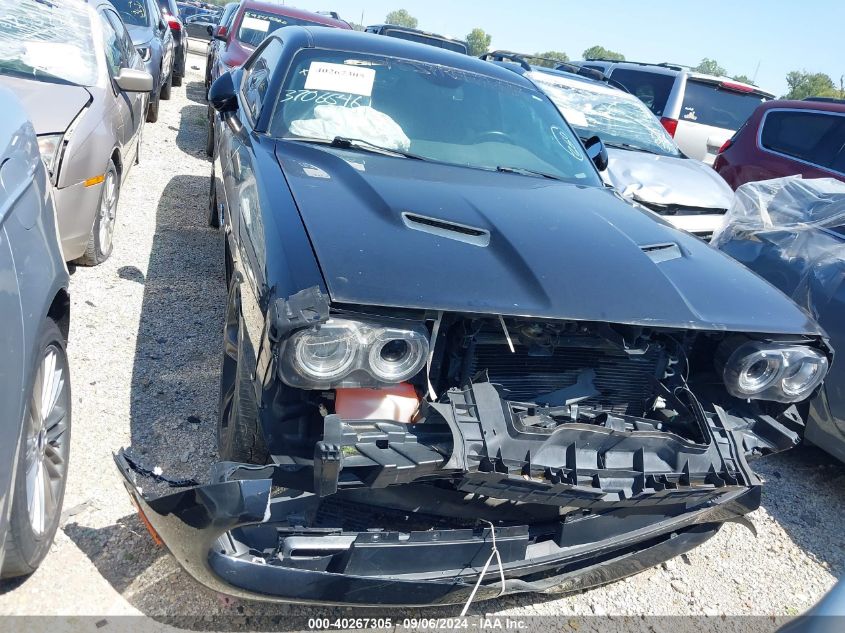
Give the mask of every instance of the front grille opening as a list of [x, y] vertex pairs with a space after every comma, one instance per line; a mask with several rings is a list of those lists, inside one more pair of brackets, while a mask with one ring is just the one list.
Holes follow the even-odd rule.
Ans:
[[558, 346], [545, 355], [534, 355], [529, 347], [514, 340], [514, 353], [510, 352], [505, 339], [492, 333], [480, 333], [469, 360], [469, 374], [475, 375], [486, 371], [491, 383], [501, 386], [505, 398], [516, 401], [533, 402], [537, 397], [576, 384], [583, 370], [595, 370], [594, 386], [600, 395], [584, 401], [584, 403], [600, 407], [612, 413], [643, 416], [653, 395], [653, 379], [658, 376], [663, 351], [657, 346], [643, 354], [629, 355], [622, 350], [610, 347], [599, 339], [588, 336], [579, 337], [572, 346]]

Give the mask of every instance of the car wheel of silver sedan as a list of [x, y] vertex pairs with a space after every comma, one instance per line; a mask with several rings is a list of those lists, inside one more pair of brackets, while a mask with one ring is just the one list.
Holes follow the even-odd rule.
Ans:
[[91, 266], [100, 264], [109, 257], [113, 249], [113, 240], [116, 223], [116, 216], [120, 190], [120, 177], [113, 161], [110, 161], [104, 177], [99, 204], [94, 220], [85, 254], [76, 262], [82, 265]]
[[30, 385], [30, 394], [24, 415], [10, 521], [2, 572], [4, 578], [32, 574], [48, 553], [59, 522], [67, 477], [71, 427], [71, 395], [69, 371], [64, 338], [54, 321], [46, 319], [39, 334], [37, 363]]

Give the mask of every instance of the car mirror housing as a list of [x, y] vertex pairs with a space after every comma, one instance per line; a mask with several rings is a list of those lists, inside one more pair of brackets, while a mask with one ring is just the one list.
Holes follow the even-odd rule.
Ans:
[[206, 28], [208, 35], [214, 37], [214, 30], [212, 25], [207, 25]]
[[231, 72], [225, 72], [213, 82], [209, 90], [208, 96], [208, 100], [212, 107], [218, 112], [223, 113], [236, 111], [238, 109], [237, 96], [235, 86], [235, 82]]
[[605, 171], [607, 168], [609, 163], [609, 159], [606, 147], [600, 137], [596, 136], [592, 136], [584, 143], [587, 155], [599, 171]]
[[151, 92], [153, 89], [153, 78], [151, 74], [145, 71], [123, 67], [115, 78], [115, 82], [122, 91], [127, 92]]

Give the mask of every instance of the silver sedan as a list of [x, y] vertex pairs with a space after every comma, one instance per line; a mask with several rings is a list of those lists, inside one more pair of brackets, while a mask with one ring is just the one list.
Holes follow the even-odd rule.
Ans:
[[54, 186], [59, 228], [65, 260], [94, 266], [108, 258], [112, 251], [116, 215], [121, 185], [138, 157], [145, 112], [153, 82], [133, 44], [125, 26], [110, 3], [100, 0], [88, 4], [67, 2], [50, 4], [31, 0], [21, 0], [0, 17], [0, 84], [12, 90], [22, 102], [35, 127], [41, 152]]

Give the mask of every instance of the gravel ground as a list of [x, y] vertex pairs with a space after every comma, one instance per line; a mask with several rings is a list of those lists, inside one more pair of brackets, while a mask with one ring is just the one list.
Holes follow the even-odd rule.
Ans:
[[[205, 224], [210, 165], [204, 153], [203, 57], [191, 55], [185, 86], [173, 89], [173, 100], [162, 103], [160, 122], [145, 127], [142, 163], [132, 170], [121, 196], [114, 254], [103, 266], [73, 270], [70, 351], [74, 404], [74, 422], [71, 467], [63, 520], [52, 551], [40, 570], [26, 581], [0, 586], [0, 614], [116, 615], [141, 613], [159, 621], [170, 616], [361, 614], [357, 611], [227, 601], [193, 583], [165, 551], [155, 547], [135, 514], [111, 459], [112, 452], [129, 444], [150, 464], [160, 465], [169, 475], [204, 478], [216, 455], [214, 438], [224, 298], [221, 238]], [[762, 508], [750, 516], [758, 535], [738, 524], [726, 525], [716, 537], [688, 555], [615, 584], [570, 597], [515, 596], [476, 605], [470, 612], [518, 615], [666, 615], [670, 614], [795, 615], [813, 605], [845, 571], [842, 524], [845, 501], [845, 468], [818, 450], [805, 448], [755, 462], [766, 481]], [[460, 608], [390, 612], [395, 619], [404, 615], [455, 616]], [[65, 587], [56, 592], [57, 578]]]

